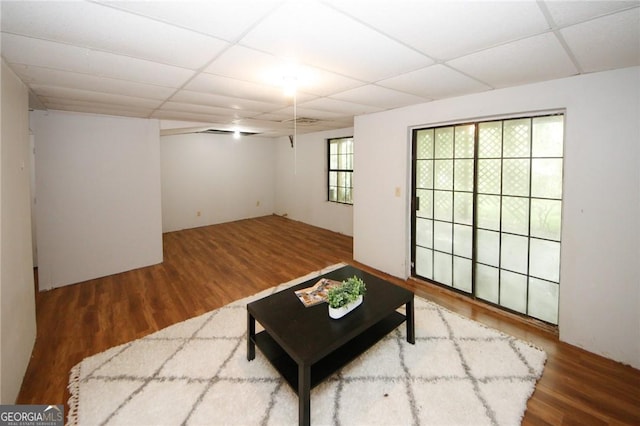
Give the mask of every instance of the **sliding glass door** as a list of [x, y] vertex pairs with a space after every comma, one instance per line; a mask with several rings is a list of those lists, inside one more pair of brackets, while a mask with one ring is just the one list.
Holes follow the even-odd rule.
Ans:
[[557, 325], [562, 198], [563, 142], [563, 115], [544, 116], [471, 123], [413, 130], [413, 191], [415, 203], [412, 220], [412, 274], [455, 289], [491, 303]]

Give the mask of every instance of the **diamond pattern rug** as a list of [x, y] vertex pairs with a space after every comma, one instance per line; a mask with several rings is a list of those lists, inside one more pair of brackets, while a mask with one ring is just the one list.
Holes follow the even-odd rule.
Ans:
[[[298, 423], [297, 396], [257, 349], [255, 361], [246, 360], [246, 303], [325, 273], [330, 269], [324, 269], [175, 325], [150, 335], [87, 358], [73, 368], [70, 375], [69, 425], [294, 425]], [[544, 368], [546, 353], [527, 343], [460, 316], [417, 296], [415, 302], [416, 345], [407, 344], [405, 337], [406, 327], [401, 326], [365, 353], [311, 391], [311, 424], [381, 425], [509, 425], [520, 424], [527, 403]]]

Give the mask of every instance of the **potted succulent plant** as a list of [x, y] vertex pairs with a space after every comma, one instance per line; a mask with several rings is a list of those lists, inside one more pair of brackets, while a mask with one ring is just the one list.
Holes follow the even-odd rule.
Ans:
[[342, 284], [328, 290], [327, 296], [329, 307], [329, 316], [334, 319], [340, 318], [350, 312], [362, 303], [364, 294], [366, 291], [366, 285], [362, 279], [354, 275], [354, 276], [343, 281]]

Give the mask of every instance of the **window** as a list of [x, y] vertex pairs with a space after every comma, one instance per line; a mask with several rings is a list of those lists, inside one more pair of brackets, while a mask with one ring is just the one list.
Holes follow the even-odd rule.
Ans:
[[353, 137], [345, 137], [343, 138], [328, 139], [328, 201], [347, 204], [353, 204]]
[[412, 273], [507, 309], [554, 324], [558, 324], [558, 301], [560, 264], [564, 115], [552, 115], [463, 124], [414, 130], [413, 142], [414, 175], [413, 188], [416, 202], [413, 214]]

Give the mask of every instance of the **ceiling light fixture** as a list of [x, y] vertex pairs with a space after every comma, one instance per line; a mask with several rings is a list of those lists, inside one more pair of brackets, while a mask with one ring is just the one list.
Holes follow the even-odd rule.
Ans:
[[297, 79], [295, 75], [286, 75], [283, 77], [283, 81], [284, 95], [287, 97], [294, 97], [296, 93], [297, 87]]
[[233, 138], [237, 140], [240, 139], [241, 135], [240, 131], [236, 129], [233, 133]]

